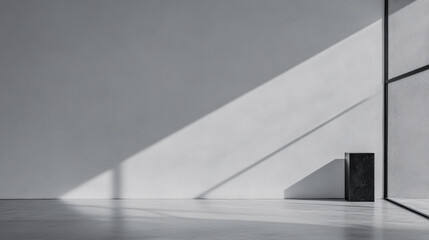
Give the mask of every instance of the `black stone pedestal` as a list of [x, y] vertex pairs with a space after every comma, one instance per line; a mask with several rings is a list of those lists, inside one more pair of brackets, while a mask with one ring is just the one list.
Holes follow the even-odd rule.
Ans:
[[345, 199], [348, 201], [374, 201], [374, 153], [346, 153], [345, 156]]

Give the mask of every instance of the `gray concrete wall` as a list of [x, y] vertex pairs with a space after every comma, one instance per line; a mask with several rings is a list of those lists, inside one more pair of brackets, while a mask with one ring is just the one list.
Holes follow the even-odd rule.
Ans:
[[[284, 190], [331, 161], [342, 157], [345, 151], [376, 151], [377, 165], [381, 170], [381, 77], [382, 1], [366, 0], [295, 0], [291, 1], [227, 0], [78, 1], [44, 0], [34, 1], [2, 0], [0, 8], [0, 198], [48, 198], [123, 197], [182, 198], [205, 197], [240, 198], [282, 198]], [[377, 171], [377, 190], [381, 190], [381, 173]]]

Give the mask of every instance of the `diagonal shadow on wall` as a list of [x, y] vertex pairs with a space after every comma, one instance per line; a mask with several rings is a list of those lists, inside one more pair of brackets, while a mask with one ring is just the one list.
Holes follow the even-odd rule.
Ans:
[[[377, 64], [381, 55], [379, 21], [359, 32], [228, 104], [121, 162], [116, 168], [112, 168], [61, 196], [66, 198], [91, 197], [111, 197], [113, 192], [114, 197], [141, 198], [194, 198], [199, 191], [205, 197], [216, 189], [216, 196], [240, 196], [253, 197], [257, 196], [272, 197], [283, 191], [284, 185], [291, 181], [298, 181], [301, 175], [324, 163], [325, 159], [332, 159], [339, 149], [358, 147], [369, 150], [377, 146], [377, 123], [380, 84], [381, 68]], [[225, 188], [210, 189], [219, 184], [225, 187], [224, 180], [243, 172], [243, 168], [246, 172], [263, 169], [259, 176], [270, 175], [258, 183], [234, 186], [225, 192]], [[320, 136], [319, 132], [332, 139], [331, 143], [322, 140], [323, 144], [312, 145], [305, 153], [296, 153], [297, 142], [308, 142], [307, 138], [310, 134]], [[298, 163], [300, 170], [290, 173], [287, 180], [281, 180], [281, 169], [288, 165], [296, 167]], [[350, 118], [338, 118], [343, 114], [363, 103], [368, 103]], [[270, 158], [274, 172], [267, 169], [253, 167]], [[280, 151], [286, 147], [295, 149], [284, 161], [274, 160], [288, 151]], [[312, 164], [299, 164], [312, 156], [321, 154], [326, 156], [320, 159], [313, 158]], [[247, 173], [245, 178], [232, 177], [235, 180], [256, 179]], [[379, 96], [370, 102], [367, 96], [372, 94]], [[351, 138], [344, 138], [345, 131], [348, 131]], [[283, 190], [270, 189], [270, 184]], [[335, 118], [340, 120], [334, 124], [330, 124]], [[260, 193], [261, 187], [265, 188], [266, 193]], [[255, 165], [255, 159], [263, 159]], [[267, 151], [276, 153], [267, 156]], [[285, 147], [284, 142], [290, 142]], [[327, 133], [324, 129], [330, 129]], [[224, 193], [218, 194], [219, 190]]]
[[[364, 50], [371, 60], [377, 46], [373, 42], [378, 25], [374, 24], [370, 27], [328, 50], [241, 97], [124, 161], [117, 167], [91, 182], [85, 183], [84, 191], [78, 188], [66, 194], [65, 197], [87, 196], [91, 192], [107, 192], [101, 196], [110, 196], [108, 182], [112, 182], [114, 195], [122, 195], [114, 197], [143, 197], [147, 198], [166, 197], [177, 197], [184, 198], [195, 197], [195, 191], [203, 186], [212, 185], [198, 194], [197, 198], [203, 198], [233, 180], [269, 159], [273, 159], [286, 148], [295, 147], [297, 142], [306, 141], [306, 137], [318, 132], [335, 120], [366, 102], [370, 102], [370, 98], [364, 98], [370, 93], [380, 96], [376, 91], [379, 86], [376, 63], [366, 62], [365, 72], [361, 72], [361, 67], [355, 64], [344, 71], [333, 70], [345, 61], [351, 64], [363, 53], [357, 49]], [[367, 149], [376, 146], [377, 139], [374, 135], [377, 131], [372, 124], [378, 113], [376, 105], [370, 103], [360, 116], [347, 123], [342, 120], [336, 124], [333, 133], [339, 131], [332, 142], [337, 144], [324, 143], [311, 147], [311, 151], [319, 151], [323, 154], [332, 154], [333, 149], [357, 146]], [[355, 137], [343, 140], [344, 130], [352, 126], [361, 132], [354, 132]], [[320, 164], [312, 161], [307, 170]], [[300, 154], [293, 158], [305, 158], [306, 154]], [[373, 139], [373, 143], [362, 140], [366, 138]], [[276, 165], [288, 165], [286, 161], [281, 164], [277, 162]], [[337, 92], [335, 87], [344, 90]], [[224, 178], [220, 183], [218, 178]], [[263, 143], [257, 139], [264, 139]], [[266, 152], [273, 152], [267, 156]], [[278, 166], [276, 172], [280, 170]]]

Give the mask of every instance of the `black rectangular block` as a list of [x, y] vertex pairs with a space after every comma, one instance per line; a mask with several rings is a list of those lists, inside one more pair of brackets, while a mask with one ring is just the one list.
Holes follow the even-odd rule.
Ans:
[[374, 153], [345, 153], [345, 199], [348, 201], [374, 201]]

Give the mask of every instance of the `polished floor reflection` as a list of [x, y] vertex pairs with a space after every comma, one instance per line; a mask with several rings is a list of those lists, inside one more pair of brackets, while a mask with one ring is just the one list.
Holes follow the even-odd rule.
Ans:
[[425, 239], [429, 239], [429, 221], [388, 202], [381, 200], [371, 203], [352, 203], [336, 200], [70, 200], [66, 201], [56, 200], [1, 200], [0, 205], [0, 239], [93, 239], [248, 239], [354, 239]]

